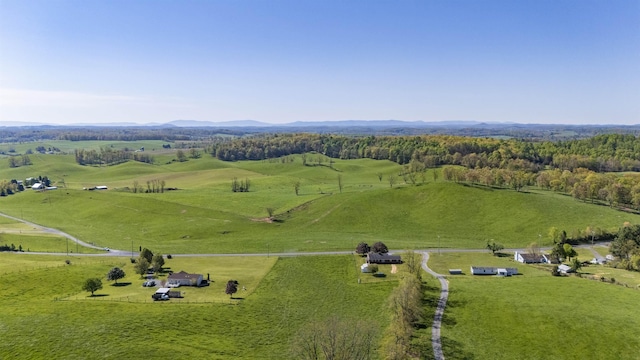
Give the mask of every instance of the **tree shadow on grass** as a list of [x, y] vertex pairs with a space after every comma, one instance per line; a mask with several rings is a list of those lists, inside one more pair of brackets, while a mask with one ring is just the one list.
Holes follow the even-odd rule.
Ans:
[[90, 298], [103, 297], [109, 296], [109, 294], [95, 294], [93, 295], [89, 295], [86, 297]]
[[462, 343], [446, 337], [441, 337], [442, 348], [446, 359], [451, 360], [474, 360], [475, 358], [474, 354], [469, 352], [465, 351]]
[[122, 283], [117, 283], [111, 284], [111, 286], [118, 287], [128, 286], [132, 284], [131, 282], [120, 282]]
[[496, 251], [495, 256], [498, 257], [503, 258], [508, 257], [512, 257], [512, 255], [507, 253], [497, 252]]

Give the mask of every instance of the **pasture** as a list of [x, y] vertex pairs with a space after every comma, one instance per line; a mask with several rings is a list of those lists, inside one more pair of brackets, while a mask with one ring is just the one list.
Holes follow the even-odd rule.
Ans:
[[[104, 275], [111, 266], [123, 266], [128, 270], [127, 258], [80, 257], [71, 259], [71, 266], [64, 263], [65, 257], [9, 254], [0, 254], [0, 273], [5, 294], [1, 297], [0, 336], [4, 339], [0, 346], [0, 358], [27, 359], [44, 357], [67, 358], [99, 358], [112, 359], [144, 357], [159, 353], [169, 353], [177, 359], [207, 358], [216, 359], [289, 359], [291, 343], [305, 324], [335, 315], [343, 319], [363, 319], [381, 335], [388, 322], [387, 297], [397, 281], [389, 280], [359, 285], [353, 255], [276, 258], [247, 257], [243, 258], [176, 258], [169, 260], [167, 266], [177, 268], [211, 270], [213, 279], [222, 283], [232, 277], [247, 285], [247, 291], [239, 290], [235, 297], [244, 299], [230, 301], [227, 295], [218, 293], [217, 284], [207, 288], [177, 288], [187, 292], [181, 301], [153, 302], [138, 301], [119, 291], [143, 292], [149, 297], [150, 289], [141, 287], [139, 276], [132, 273], [120, 281], [131, 285], [115, 287], [103, 279], [104, 288], [95, 293], [109, 296], [87, 298], [88, 293], [80, 290], [82, 282], [87, 277]], [[208, 298], [194, 301], [201, 289]]]
[[[574, 359], [592, 358], [603, 359], [635, 359], [640, 349], [640, 340], [632, 329], [640, 328], [640, 313], [635, 311], [640, 295], [640, 290], [576, 277], [551, 277], [548, 266], [526, 265], [513, 261], [511, 257], [497, 257], [484, 253], [432, 253], [429, 264], [432, 269], [443, 274], [448, 274], [448, 268], [462, 268], [465, 275], [448, 276], [450, 286], [449, 301], [445, 312], [442, 331], [444, 352], [447, 359], [532, 359], [551, 358]], [[472, 276], [469, 269], [470, 265], [517, 267], [521, 275], [505, 278], [490, 276]], [[592, 272], [616, 270], [599, 266], [585, 268], [583, 272]]]
[[[91, 243], [116, 249], [147, 247], [166, 253], [254, 253], [333, 250], [352, 250], [358, 242], [385, 241], [397, 249], [452, 248], [482, 248], [490, 238], [508, 247], [523, 247], [535, 240], [550, 245], [546, 235], [550, 226], [570, 231], [591, 226], [614, 231], [625, 222], [638, 223], [640, 216], [582, 202], [546, 191], [525, 192], [470, 186], [434, 180], [433, 169], [427, 172], [425, 183], [418, 186], [402, 183], [401, 166], [391, 162], [366, 159], [352, 160], [336, 160], [331, 166], [312, 164], [304, 167], [299, 157], [266, 161], [222, 162], [207, 155], [190, 161], [147, 164], [132, 162], [106, 167], [81, 166], [74, 163], [72, 155], [39, 155], [34, 155], [34, 165], [8, 169], [6, 164], [0, 163], [2, 178], [22, 178], [46, 174], [60, 186], [58, 190], [39, 193], [28, 191], [0, 199], [3, 212], [47, 226], [58, 228]], [[144, 190], [152, 180], [161, 180], [178, 190], [161, 193], [133, 193], [128, 190], [137, 182]], [[231, 192], [232, 178], [251, 181], [250, 192]], [[85, 191], [81, 188], [107, 184], [108, 191]], [[389, 187], [388, 176], [398, 178], [397, 186]], [[267, 209], [272, 209], [274, 217], [269, 219]], [[297, 196], [294, 187], [297, 182], [299, 187]]]

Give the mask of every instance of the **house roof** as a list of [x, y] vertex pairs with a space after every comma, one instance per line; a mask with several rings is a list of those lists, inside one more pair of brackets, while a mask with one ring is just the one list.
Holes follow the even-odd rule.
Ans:
[[170, 274], [168, 277], [169, 280], [173, 280], [186, 279], [190, 280], [193, 279], [197, 279], [203, 275], [199, 274], [191, 274], [184, 271], [179, 271], [181, 272]]
[[368, 259], [371, 261], [378, 261], [382, 260], [391, 261], [401, 261], [401, 256], [397, 255], [392, 255], [377, 253], [371, 252], [367, 254]]
[[475, 266], [471, 266], [472, 271], [495, 271], [498, 270], [494, 267], [489, 267]]
[[525, 262], [542, 262], [546, 261], [546, 258], [541, 254], [519, 253], [521, 254], [519, 254]]

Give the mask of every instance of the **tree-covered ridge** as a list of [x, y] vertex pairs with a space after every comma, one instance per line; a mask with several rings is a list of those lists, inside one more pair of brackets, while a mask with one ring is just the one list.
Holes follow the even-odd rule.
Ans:
[[505, 140], [490, 138], [465, 137], [445, 135], [397, 136], [365, 136], [361, 137], [302, 133], [304, 134], [281, 134], [259, 135], [214, 143], [206, 149], [211, 155], [225, 161], [260, 160], [295, 154], [314, 152], [320, 153], [332, 158], [348, 159], [367, 158], [393, 161], [399, 164], [407, 164], [413, 161], [421, 163], [426, 167], [433, 167], [441, 165], [460, 165], [470, 168], [488, 167], [495, 168], [505, 168], [515, 166], [532, 171], [542, 170], [546, 166], [567, 170], [583, 168], [599, 172], [612, 171], [640, 171], [640, 139], [633, 135], [609, 134], [582, 140], [553, 142], [549, 141], [535, 142], [515, 139]]

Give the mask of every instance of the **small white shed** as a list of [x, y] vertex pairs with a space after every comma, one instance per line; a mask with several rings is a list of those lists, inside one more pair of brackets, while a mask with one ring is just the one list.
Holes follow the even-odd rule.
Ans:
[[363, 263], [365, 264], [362, 264], [360, 268], [361, 268], [361, 272], [364, 273], [369, 273], [371, 272], [369, 266], [369, 264], [367, 263]]

